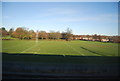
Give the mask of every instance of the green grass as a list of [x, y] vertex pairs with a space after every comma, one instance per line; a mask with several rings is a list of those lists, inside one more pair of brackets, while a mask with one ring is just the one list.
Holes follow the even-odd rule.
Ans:
[[65, 41], [52, 41], [44, 40], [40, 40], [37, 42], [34, 40], [3, 40], [2, 43], [2, 52], [7, 53], [17, 53], [26, 54], [24, 53], [29, 54], [29, 53], [36, 54], [40, 54], [57, 55], [70, 55], [87, 56], [118, 56], [118, 44], [116, 43], [104, 43], [100, 42], [86, 41], [79, 41], [81, 40], [73, 41], [69, 41], [71, 42]]

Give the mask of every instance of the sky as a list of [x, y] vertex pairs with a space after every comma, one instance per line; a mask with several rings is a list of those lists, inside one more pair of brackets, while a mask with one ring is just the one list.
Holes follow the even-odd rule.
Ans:
[[72, 29], [73, 34], [80, 35], [91, 35], [95, 34], [104, 35], [117, 35], [118, 33], [118, 3], [116, 2], [3, 2], [2, 5], [2, 25], [8, 30], [11, 28], [17, 29], [15, 28], [20, 27], [25, 27], [29, 29], [29, 30], [33, 29], [34, 31], [39, 30], [43, 30], [48, 32], [52, 30], [57, 31], [63, 32], [68, 28]]
[[3, 2], [119, 2], [119, 0], [0, 0]]

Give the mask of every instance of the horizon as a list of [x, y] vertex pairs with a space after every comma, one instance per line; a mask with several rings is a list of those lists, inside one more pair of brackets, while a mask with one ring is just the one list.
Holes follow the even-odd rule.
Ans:
[[[104, 35], [95, 33], [93, 34], [75, 34], [71, 33], [71, 34], [76, 35], [87, 35], [91, 36], [96, 34], [96, 35], [100, 36], [98, 35], [103, 36], [120, 36], [120, 35], [106, 35], [102, 34]], [[45, 31], [43, 30], [37, 30], [35, 31], [32, 29], [27, 28], [23, 27], [17, 27], [16, 29], [12, 28], [10, 28], [14, 30], [14, 31], [18, 28], [22, 28], [28, 31], [32, 30], [36, 33], [41, 31]], [[66, 33], [66, 31], [56, 31], [52, 30], [47, 32], [45, 30], [46, 33], [50, 33], [51, 31], [56, 32], [62, 33]], [[1, 28], [5, 28], [5, 29], [8, 33], [10, 31], [8, 30], [4, 27], [1, 27]]]
[[17, 29], [15, 28], [20, 27], [25, 27], [31, 29], [29, 30], [33, 29], [35, 31], [39, 30], [38, 29], [42, 31], [42, 30], [48, 32], [52, 30], [57, 31], [63, 32], [68, 28], [72, 29], [73, 30], [73, 34], [78, 35], [91, 35], [96, 34], [101, 35], [114, 36], [118, 35], [118, 3], [116, 2], [49, 2], [51, 3], [47, 2], [4, 2], [2, 3], [3, 23], [3, 27], [5, 27], [7, 31], [8, 30], [11, 28]]

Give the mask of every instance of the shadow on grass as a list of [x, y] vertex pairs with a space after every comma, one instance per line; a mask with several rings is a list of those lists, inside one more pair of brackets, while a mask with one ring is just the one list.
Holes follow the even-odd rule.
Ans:
[[92, 53], [98, 54], [100, 54], [96, 52], [83, 47], [80, 47], [83, 49], [88, 51]]
[[30, 62], [38, 62], [53, 63], [65, 63], [80, 64], [85, 64], [83, 63], [91, 64], [93, 63], [98, 64], [102, 64], [100, 63], [105, 64], [112, 64], [116, 63], [114, 64], [118, 63], [118, 61], [120, 57], [118, 56], [83, 56], [65, 55], [66, 56], [60, 55], [54, 55], [50, 54], [52, 55], [42, 54], [33, 54], [23, 53], [25, 54], [21, 53], [23, 54], [19, 53], [2, 53], [2, 61], [20, 61], [27, 62], [25, 61]]
[[92, 78], [118, 78], [119, 76], [119, 61], [118, 63], [119, 57], [114, 56], [72, 56], [68, 55], [64, 56], [60, 55], [54, 55], [36, 54], [31, 54], [9, 53], [2, 53], [3, 73], [3, 79], [17, 79], [21, 78], [26, 79], [26, 78], [31, 79], [31, 78], [36, 79], [40, 79], [49, 78], [47, 79], [53, 78], [58, 79], [62, 78], [64, 79], [68, 79], [73, 78], [71, 79]]

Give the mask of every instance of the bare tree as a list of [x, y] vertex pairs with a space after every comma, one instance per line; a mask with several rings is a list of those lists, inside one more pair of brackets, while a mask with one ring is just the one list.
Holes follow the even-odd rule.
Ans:
[[72, 38], [72, 30], [69, 28], [67, 28], [66, 31], [66, 41], [70, 41]]

